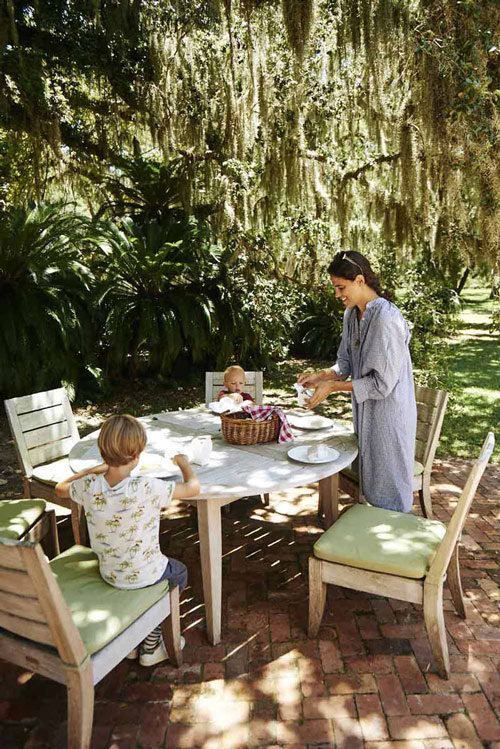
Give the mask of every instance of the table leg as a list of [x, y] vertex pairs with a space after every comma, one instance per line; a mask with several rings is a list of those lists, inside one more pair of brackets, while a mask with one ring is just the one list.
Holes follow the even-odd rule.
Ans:
[[338, 519], [338, 502], [339, 480], [338, 473], [319, 481], [319, 506], [323, 508], [325, 519], [325, 527], [328, 528]]
[[198, 500], [197, 505], [203, 587], [208, 639], [212, 645], [217, 645], [221, 640], [222, 567], [221, 506], [217, 500]]

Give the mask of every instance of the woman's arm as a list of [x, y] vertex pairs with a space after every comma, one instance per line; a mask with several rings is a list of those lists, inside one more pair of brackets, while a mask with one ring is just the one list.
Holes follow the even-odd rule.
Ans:
[[87, 475], [92, 474], [101, 474], [106, 473], [108, 469], [108, 465], [104, 463], [96, 466], [79, 472], [74, 474], [65, 480], [58, 483], [55, 488], [56, 494], [58, 497], [66, 499], [70, 498], [70, 484], [74, 481]]

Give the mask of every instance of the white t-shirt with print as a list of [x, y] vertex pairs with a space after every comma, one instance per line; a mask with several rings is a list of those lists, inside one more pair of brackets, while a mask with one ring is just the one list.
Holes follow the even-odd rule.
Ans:
[[154, 584], [162, 575], [169, 559], [161, 553], [159, 541], [160, 510], [170, 504], [174, 488], [174, 482], [144, 477], [137, 478], [127, 477], [111, 488], [103, 475], [89, 474], [70, 483], [70, 498], [84, 507], [88, 527], [91, 547], [98, 557], [100, 573], [105, 581], [117, 588], [136, 589]]

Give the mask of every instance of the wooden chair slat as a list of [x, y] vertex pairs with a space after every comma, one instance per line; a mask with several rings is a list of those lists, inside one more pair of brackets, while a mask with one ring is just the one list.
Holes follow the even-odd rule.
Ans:
[[28, 640], [21, 640], [4, 633], [0, 633], [0, 659], [13, 663], [25, 669], [35, 672], [62, 684], [66, 683], [65, 671], [59, 656], [56, 650], [51, 651], [46, 648]]
[[426, 422], [422, 422], [418, 418], [416, 429], [416, 439], [426, 444], [433, 429], [433, 425]]
[[52, 443], [28, 450], [31, 462], [33, 467], [36, 467], [42, 464], [54, 461], [60, 458], [67, 456], [74, 444], [73, 437], [69, 436]]
[[62, 405], [64, 400], [68, 396], [63, 388], [59, 388], [51, 390], [11, 399], [10, 402], [15, 402], [16, 411], [17, 415], [51, 407], [55, 405]]
[[0, 627], [20, 636], [25, 637], [31, 640], [48, 645], [55, 646], [55, 642], [50, 629], [46, 623], [37, 622], [19, 617], [0, 610]]
[[2, 567], [6, 570], [20, 570], [25, 571], [26, 568], [24, 560], [21, 554], [20, 547], [13, 542], [8, 545], [0, 544], [0, 572]]
[[0, 609], [3, 609], [14, 615], [41, 623], [46, 623], [46, 618], [41, 608], [38, 600], [34, 597], [29, 597], [22, 594], [8, 593], [0, 591]]
[[55, 443], [72, 436], [68, 423], [65, 421], [52, 424], [26, 432], [24, 434], [26, 444], [29, 450], [37, 447]]
[[27, 597], [36, 598], [37, 594], [29, 576], [27, 572], [0, 567], [0, 591], [8, 593], [18, 593], [21, 589]]
[[55, 406], [36, 411], [34, 411], [19, 415], [19, 420], [23, 433], [35, 429], [36, 429], [67, 420], [62, 404]]
[[415, 386], [415, 392], [416, 400], [417, 404], [424, 404], [432, 406], [436, 406], [439, 404], [442, 397], [442, 393], [445, 392], [438, 389], [421, 386]]
[[431, 425], [434, 421], [436, 417], [436, 413], [437, 409], [436, 406], [433, 406], [422, 403], [417, 403], [417, 418], [419, 423]]
[[424, 458], [426, 449], [426, 442], [418, 439], [416, 439], [415, 446], [415, 459], [419, 462], [423, 463]]

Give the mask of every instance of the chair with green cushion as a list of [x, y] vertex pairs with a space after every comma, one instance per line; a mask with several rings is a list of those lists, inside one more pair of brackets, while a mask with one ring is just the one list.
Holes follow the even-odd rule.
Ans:
[[443, 613], [443, 585], [447, 576], [452, 599], [459, 614], [465, 618], [466, 614], [461, 587], [458, 552], [458, 541], [478, 485], [494, 447], [494, 434], [489, 433], [483, 445], [479, 458], [475, 461], [456, 509], [447, 527], [439, 521], [358, 504], [346, 510], [332, 526], [318, 539], [313, 548], [314, 556], [309, 559], [309, 637], [317, 636], [325, 607], [327, 583], [408, 601], [423, 604], [425, 624], [440, 676], [449, 678], [449, 659]]
[[[447, 405], [448, 395], [445, 391], [415, 385], [415, 394], [417, 406], [417, 427], [414, 468], [413, 491], [418, 492], [422, 511], [425, 517], [432, 518], [432, 504], [430, 490], [430, 481], [433, 462]], [[358, 502], [360, 497], [358, 473], [348, 468], [341, 471], [339, 475], [339, 488]]]
[[39, 544], [2, 538], [0, 544], [0, 658], [67, 685], [68, 694], [68, 748], [73, 749], [88, 749], [91, 739], [94, 703], [94, 686], [110, 671], [158, 625], [162, 624], [167, 650], [172, 661], [177, 665], [181, 664], [179, 596], [177, 587], [170, 589], [167, 581], [136, 590], [119, 590], [104, 582], [99, 573], [97, 556], [87, 547], [74, 546], [47, 563]]
[[47, 556], [51, 558], [59, 554], [59, 546], [56, 521], [56, 515], [54, 509], [49, 509], [46, 502], [42, 499], [0, 500], [0, 537], [27, 541], [40, 542]]

